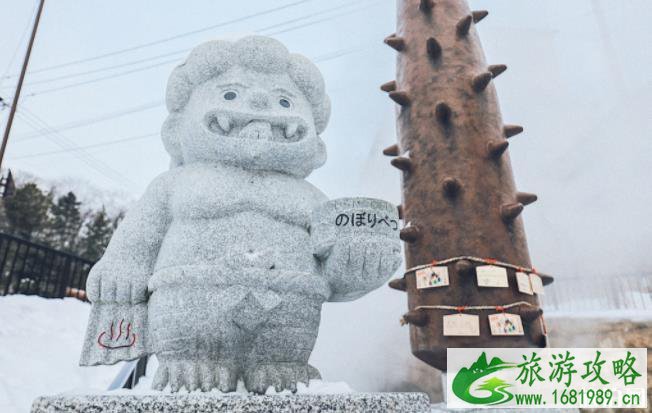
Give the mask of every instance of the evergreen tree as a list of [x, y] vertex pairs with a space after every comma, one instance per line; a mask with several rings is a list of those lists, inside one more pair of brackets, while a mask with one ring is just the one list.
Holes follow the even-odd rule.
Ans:
[[81, 202], [79, 202], [73, 192], [68, 192], [66, 195], [59, 197], [51, 209], [51, 219], [49, 227], [49, 232], [52, 245], [54, 248], [70, 252], [76, 252], [79, 239], [79, 235], [83, 222], [80, 208]]
[[103, 207], [101, 210], [91, 215], [89, 220], [85, 223], [84, 230], [84, 234], [80, 242], [79, 250], [83, 257], [92, 261], [96, 261], [100, 259], [114, 231], [114, 223], [107, 214]]
[[6, 217], [6, 226], [9, 232], [15, 235], [29, 240], [34, 239], [38, 240], [44, 238], [46, 225], [48, 217], [48, 212], [52, 203], [52, 199], [50, 195], [43, 192], [39, 188], [35, 183], [27, 183], [17, 188], [14, 195], [3, 199], [4, 209], [4, 214]]

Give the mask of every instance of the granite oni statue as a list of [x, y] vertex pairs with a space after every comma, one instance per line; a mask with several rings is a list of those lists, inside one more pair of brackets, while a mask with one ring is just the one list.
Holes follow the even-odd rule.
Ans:
[[316, 340], [322, 302], [353, 300], [382, 285], [401, 264], [397, 209], [384, 201], [365, 198], [350, 198], [331, 201], [304, 178], [326, 161], [325, 145], [318, 135], [325, 129], [331, 108], [320, 72], [306, 57], [291, 53], [277, 40], [251, 35], [235, 41], [211, 41], [198, 46], [170, 75], [166, 98], [169, 115], [162, 128], [162, 140], [171, 157], [171, 168], [154, 179], [140, 200], [129, 211], [112, 238], [102, 259], [91, 269], [86, 288], [92, 307], [80, 365], [110, 364], [155, 353], [160, 364], [154, 378], [153, 388], [233, 391], [241, 378], [249, 391], [263, 393], [269, 388], [296, 390], [296, 383], [321, 377], [308, 360]]

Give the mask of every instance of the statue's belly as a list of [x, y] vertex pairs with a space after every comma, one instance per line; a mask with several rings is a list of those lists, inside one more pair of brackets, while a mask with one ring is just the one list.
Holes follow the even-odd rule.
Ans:
[[166, 234], [159, 252], [156, 268], [160, 269], [172, 266], [195, 265], [212, 265], [239, 268], [260, 268], [297, 271], [315, 273], [317, 264], [312, 254], [309, 234], [306, 228], [274, 219], [262, 213], [249, 211], [218, 218], [196, 219], [175, 219]]

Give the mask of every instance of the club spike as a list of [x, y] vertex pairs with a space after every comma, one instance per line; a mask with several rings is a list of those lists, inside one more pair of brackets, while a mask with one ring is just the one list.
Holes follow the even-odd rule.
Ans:
[[400, 52], [400, 51], [404, 50], [405, 46], [405, 40], [401, 37], [397, 36], [393, 34], [384, 39], [384, 41], [387, 45]]
[[487, 144], [487, 148], [488, 154], [490, 158], [496, 159], [500, 158], [507, 149], [509, 145], [509, 142], [505, 140], [500, 142], [495, 141], [491, 141]]
[[403, 206], [404, 205], [400, 204], [397, 207], [398, 215], [399, 219], [403, 219], [404, 215]]
[[455, 263], [455, 270], [456, 268], [458, 274], [465, 275], [469, 275], [471, 271], [474, 267], [474, 265], [471, 261], [464, 259], [460, 260]]
[[518, 202], [524, 205], [528, 205], [533, 203], [537, 201], [538, 197], [536, 194], [529, 193], [525, 192], [517, 192], [516, 198]]
[[505, 138], [509, 138], [519, 134], [523, 132], [524, 128], [522, 126], [518, 125], [504, 125], [503, 129]]
[[497, 64], [495, 65], [490, 65], [488, 68], [489, 72], [491, 72], [494, 78], [498, 77], [501, 74], [507, 70], [507, 66], [503, 64]]
[[409, 226], [405, 227], [400, 231], [399, 235], [400, 239], [406, 242], [411, 243], [415, 242], [416, 241], [420, 238], [420, 233], [419, 228], [413, 225]]
[[400, 170], [408, 172], [412, 170], [412, 163], [410, 159], [405, 157], [398, 157], [391, 160], [391, 165], [395, 167]]
[[460, 182], [456, 178], [448, 177], [443, 180], [442, 186], [445, 194], [449, 196], [449, 197], [453, 197], [457, 195], [460, 191], [462, 186]]
[[542, 274], [538, 273], [538, 274], [542, 281], [542, 283], [544, 286], [552, 284], [554, 281], [554, 277], [546, 274]]
[[402, 106], [407, 106], [411, 103], [408, 93], [404, 91], [391, 91], [393, 92], [389, 92], [389, 96], [393, 101]]
[[411, 324], [415, 326], [421, 327], [426, 325], [428, 321], [428, 317], [425, 311], [412, 310], [402, 316], [401, 320], [401, 324]]
[[452, 110], [448, 104], [444, 102], [438, 102], [435, 107], [435, 115], [437, 120], [443, 124], [447, 124], [450, 120], [452, 114]]
[[384, 149], [382, 153], [387, 156], [398, 156], [400, 152], [398, 145], [399, 144], [394, 144]]
[[489, 71], [487, 71], [473, 77], [472, 82], [472, 87], [475, 92], [479, 93], [485, 90], [493, 78], [493, 74]]
[[456, 25], [456, 31], [458, 35], [459, 36], [466, 36], [469, 32], [471, 25], [473, 21], [473, 17], [472, 15], [468, 15], [460, 19]]
[[435, 5], [434, 0], [422, 0], [420, 1], [420, 5], [419, 7], [422, 12], [427, 13], [431, 11], [434, 6]]
[[406, 291], [407, 288], [405, 279], [403, 278], [392, 279], [388, 284], [388, 286], [393, 289], [401, 291]]
[[385, 92], [391, 92], [396, 90], [397, 86], [397, 85], [395, 80], [392, 80], [381, 85], [380, 89]]
[[480, 10], [476, 11], [473, 11], [472, 14], [473, 22], [476, 23], [477, 23], [484, 19], [489, 13], [488, 11], [484, 10]]
[[521, 308], [519, 312], [522, 320], [526, 322], [531, 322], [536, 320], [543, 314], [543, 310], [540, 308]]
[[548, 340], [547, 335], [542, 334], [535, 342], [538, 347], [542, 348], [546, 348], [548, 345]]
[[520, 215], [524, 208], [523, 204], [519, 203], [508, 203], [510, 204], [505, 204], [501, 207], [500, 212], [502, 219], [506, 222], [514, 221], [513, 220]]
[[426, 46], [427, 52], [431, 59], [437, 59], [441, 56], [442, 52], [442, 48], [440, 44], [434, 37], [429, 37], [426, 42]]

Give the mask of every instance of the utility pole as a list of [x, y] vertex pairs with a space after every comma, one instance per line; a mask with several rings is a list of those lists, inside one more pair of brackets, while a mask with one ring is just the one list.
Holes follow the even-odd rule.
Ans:
[[[411, 353], [426, 363], [441, 370], [446, 370], [446, 349], [454, 347], [545, 347], [547, 340], [538, 298], [531, 290], [525, 294], [522, 287], [551, 283], [552, 277], [539, 274], [531, 265], [521, 214], [523, 207], [537, 200], [537, 195], [516, 191], [508, 153], [508, 139], [523, 132], [522, 126], [503, 124], [493, 80], [508, 68], [503, 64], [487, 65], [478, 34], [474, 26], [487, 16], [487, 11], [470, 11], [466, 0], [398, 0], [397, 32], [386, 38], [385, 43], [397, 51], [397, 78], [380, 86], [396, 104], [398, 143], [385, 149], [383, 154], [393, 157], [391, 164], [402, 172], [402, 205], [399, 210], [406, 225], [399, 234], [405, 243], [406, 271], [403, 277], [390, 282], [390, 287], [407, 292], [408, 311], [401, 320], [410, 325]], [[491, 326], [492, 315], [517, 318], [522, 327], [520, 334], [504, 334]], [[417, 271], [422, 269], [444, 272], [446, 280], [439, 289], [417, 284]], [[502, 282], [488, 285], [485, 270], [491, 271], [493, 279]], [[464, 320], [464, 330], [452, 319]]]
[[45, 0], [40, 0], [40, 2], [35, 19], [27, 50], [24, 60], [11, 107], [6, 128], [5, 129], [0, 150], [0, 168], [1, 168], [13, 121], [20, 96], [31, 53], [36, 35]]

